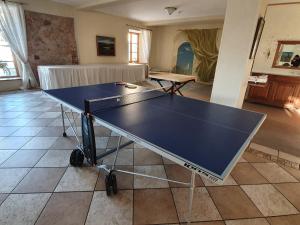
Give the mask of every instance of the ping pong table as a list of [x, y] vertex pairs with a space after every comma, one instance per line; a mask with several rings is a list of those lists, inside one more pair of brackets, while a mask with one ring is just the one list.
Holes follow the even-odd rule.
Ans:
[[[139, 86], [115, 83], [57, 89], [44, 91], [47, 95], [56, 100], [61, 104], [63, 124], [65, 128], [64, 118], [66, 117], [72, 126], [72, 120], [73, 112], [81, 113], [82, 123], [82, 144], [77, 136], [78, 148], [73, 151], [70, 158], [71, 166], [81, 166], [85, 157], [91, 165], [95, 165], [107, 173], [105, 181], [107, 195], [116, 194], [117, 190], [116, 172], [133, 174], [137, 176], [145, 176], [151, 179], [158, 179], [187, 185], [190, 189], [189, 206], [189, 212], [191, 216], [196, 173], [217, 183], [222, 183], [230, 173], [262, 124], [266, 116], [262, 114], [184, 97], [178, 95], [166, 93], [161, 90], [152, 90]], [[191, 182], [189, 183], [116, 169], [115, 164], [120, 150], [133, 142], [137, 143], [154, 152], [182, 166], [191, 171]], [[97, 156], [93, 128], [94, 121], [120, 134], [117, 147]], [[110, 167], [102, 164], [102, 158], [115, 152], [114, 164]], [[125, 137], [131, 141], [123, 143], [121, 139]], [[66, 112], [65, 107], [72, 111]], [[72, 128], [75, 134], [76, 130]]]

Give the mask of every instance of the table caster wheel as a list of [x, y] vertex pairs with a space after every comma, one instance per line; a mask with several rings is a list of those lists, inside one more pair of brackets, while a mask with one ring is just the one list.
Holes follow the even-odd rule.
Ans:
[[107, 196], [111, 196], [111, 194], [117, 194], [117, 181], [116, 176], [117, 175], [109, 173], [111, 174], [107, 175], [106, 174], [105, 180], [106, 192]]
[[63, 134], [63, 137], [67, 137], [67, 135], [65, 131]]
[[75, 167], [81, 167], [83, 164], [84, 159], [84, 155], [80, 149], [74, 149], [71, 154], [70, 159], [70, 164]]

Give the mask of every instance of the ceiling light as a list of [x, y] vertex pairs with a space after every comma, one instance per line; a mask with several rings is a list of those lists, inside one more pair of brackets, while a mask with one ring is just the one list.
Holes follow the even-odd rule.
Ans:
[[165, 7], [165, 12], [166, 10], [168, 14], [171, 15], [178, 9], [175, 7]]

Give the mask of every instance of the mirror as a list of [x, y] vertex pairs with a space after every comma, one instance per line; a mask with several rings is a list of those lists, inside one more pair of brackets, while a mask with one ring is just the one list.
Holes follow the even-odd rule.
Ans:
[[276, 52], [273, 63], [273, 67], [276, 68], [289, 69], [293, 69], [300, 70], [300, 41], [278, 41], [278, 44]]

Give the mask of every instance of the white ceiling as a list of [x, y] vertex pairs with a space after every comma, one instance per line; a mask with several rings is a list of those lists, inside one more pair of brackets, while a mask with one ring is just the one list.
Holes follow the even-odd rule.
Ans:
[[[161, 24], [165, 22], [169, 23], [172, 21], [177, 22], [201, 20], [201, 18], [206, 19], [218, 19], [225, 16], [226, 0], [52, 0], [54, 1], [75, 6], [75, 7], [83, 9], [89, 9], [112, 15], [114, 15], [128, 18], [143, 22], [150, 25]], [[168, 6], [173, 6], [179, 8], [172, 15], [168, 15], [164, 8]]]

